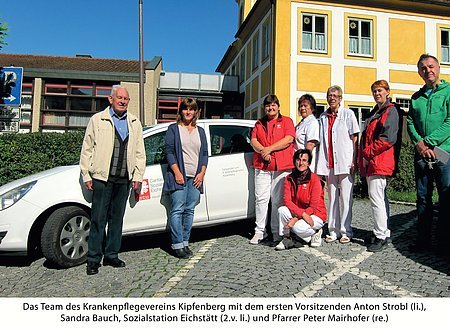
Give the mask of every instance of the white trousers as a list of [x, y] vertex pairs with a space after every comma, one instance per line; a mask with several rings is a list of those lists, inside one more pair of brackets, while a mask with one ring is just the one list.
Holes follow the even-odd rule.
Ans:
[[278, 232], [278, 208], [283, 205], [284, 183], [284, 178], [291, 172], [287, 171], [267, 171], [255, 169], [255, 210], [256, 224], [255, 233], [260, 233], [265, 234], [265, 229], [267, 221], [269, 199], [272, 203], [271, 214], [271, 226], [272, 234], [276, 235]]
[[334, 175], [334, 169], [330, 169], [330, 172], [327, 178], [327, 184], [329, 201], [328, 216], [328, 226], [330, 235], [336, 238], [339, 238], [345, 235], [350, 238], [352, 238], [353, 234], [351, 226], [352, 216], [353, 189], [354, 181], [353, 175], [349, 174]]
[[386, 191], [387, 181], [385, 176], [377, 175], [367, 177], [368, 191], [372, 209], [373, 213], [374, 227], [373, 232], [376, 237], [383, 240], [390, 237], [390, 230], [388, 229], [389, 213], [389, 204], [388, 199], [386, 195]]
[[[309, 243], [311, 241], [311, 237], [315, 234], [317, 230], [321, 229], [325, 223], [319, 217], [313, 214], [311, 217], [314, 223], [313, 228], [305, 221], [301, 219], [295, 223], [295, 224], [290, 230], [296, 235], [301, 238], [305, 241]], [[281, 206], [278, 210], [279, 222], [279, 232], [280, 236], [284, 236], [289, 234], [289, 228], [285, 228], [285, 226], [293, 217], [289, 209], [285, 206]]]

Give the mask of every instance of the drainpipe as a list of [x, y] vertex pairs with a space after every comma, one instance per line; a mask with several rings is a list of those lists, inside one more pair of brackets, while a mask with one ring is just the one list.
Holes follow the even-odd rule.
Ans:
[[139, 0], [139, 64], [140, 68], [139, 75], [139, 114], [142, 125], [145, 126], [146, 124], [145, 120], [144, 103], [144, 62], [143, 57], [144, 59], [143, 50], [143, 0]]
[[274, 77], [275, 63], [274, 59], [275, 59], [274, 55], [275, 49], [275, 4], [276, 0], [270, 0], [271, 4], [271, 11], [270, 15], [271, 19], [271, 40], [270, 61], [270, 94], [274, 94], [274, 84], [275, 86]]

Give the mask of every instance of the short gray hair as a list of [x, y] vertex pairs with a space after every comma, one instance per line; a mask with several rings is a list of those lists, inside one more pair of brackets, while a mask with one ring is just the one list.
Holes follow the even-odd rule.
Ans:
[[117, 89], [123, 89], [127, 90], [128, 93], [128, 91], [126, 87], [122, 85], [118, 84], [115, 85], [113, 85], [111, 91], [110, 96], [114, 96], [116, 93]]
[[327, 91], [327, 96], [328, 96], [330, 92], [337, 91], [339, 94], [339, 96], [342, 96], [343, 92], [342, 93], [342, 89], [341, 87], [337, 85], [332, 85], [334, 86], [329, 87]]

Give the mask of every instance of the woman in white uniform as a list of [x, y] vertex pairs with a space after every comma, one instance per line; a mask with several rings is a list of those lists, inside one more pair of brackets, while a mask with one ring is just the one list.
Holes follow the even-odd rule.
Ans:
[[316, 102], [313, 96], [309, 94], [304, 94], [299, 98], [298, 103], [298, 112], [302, 119], [296, 126], [296, 135], [294, 147], [295, 152], [297, 150], [306, 149], [311, 151], [312, 156], [312, 160], [310, 166], [311, 171], [315, 172], [316, 162], [315, 149], [319, 141], [319, 123], [316, 118], [314, 114], [316, 110]]
[[317, 156], [317, 164], [316, 173], [326, 177], [329, 201], [328, 216], [328, 221], [329, 235], [326, 236], [325, 241], [329, 243], [339, 240], [340, 243], [349, 243], [353, 235], [351, 226], [354, 176], [354, 172], [357, 167], [357, 136], [360, 131], [356, 117], [353, 111], [347, 108], [341, 107], [342, 93], [342, 89], [336, 85], [330, 87], [327, 92], [327, 100], [329, 107], [319, 118], [320, 129], [319, 140], [320, 145]]

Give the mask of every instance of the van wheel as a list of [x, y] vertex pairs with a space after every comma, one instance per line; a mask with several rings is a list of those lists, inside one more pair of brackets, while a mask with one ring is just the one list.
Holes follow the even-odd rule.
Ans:
[[42, 252], [45, 258], [55, 264], [65, 268], [76, 266], [85, 262], [87, 258], [89, 233], [90, 229], [90, 216], [82, 208], [74, 206], [67, 206], [55, 210], [49, 217], [43, 228], [41, 236], [41, 244]]

